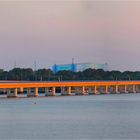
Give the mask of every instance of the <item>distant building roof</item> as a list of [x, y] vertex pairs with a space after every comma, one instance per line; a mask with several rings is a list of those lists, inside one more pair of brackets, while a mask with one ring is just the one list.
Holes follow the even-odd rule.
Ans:
[[81, 71], [83, 71], [89, 68], [96, 69], [102, 69], [106, 71], [108, 70], [108, 64], [107, 63], [103, 64], [88, 63], [77, 63], [73, 64], [58, 64], [60, 65], [54, 64], [52, 67], [52, 69], [54, 73], [58, 72], [59, 71], [68, 70], [76, 72]]

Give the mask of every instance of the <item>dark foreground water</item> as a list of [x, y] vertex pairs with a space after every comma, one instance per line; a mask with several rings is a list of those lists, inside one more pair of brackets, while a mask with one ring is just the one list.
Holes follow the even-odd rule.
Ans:
[[59, 97], [30, 98], [6, 99], [0, 99], [0, 139], [140, 139], [140, 94], [123, 94], [119, 95], [105, 95], [83, 96]]

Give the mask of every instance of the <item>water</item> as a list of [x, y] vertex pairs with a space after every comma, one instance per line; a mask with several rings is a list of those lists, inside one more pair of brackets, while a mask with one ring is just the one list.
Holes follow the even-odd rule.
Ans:
[[0, 98], [0, 139], [140, 139], [140, 94], [125, 94], [117, 95], [100, 95], [82, 96], [60, 97], [51, 97], [29, 98], [22, 98], [12, 99]]

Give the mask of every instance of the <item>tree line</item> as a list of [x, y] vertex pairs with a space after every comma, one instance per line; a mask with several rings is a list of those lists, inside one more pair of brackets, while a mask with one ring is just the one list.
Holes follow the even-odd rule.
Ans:
[[58, 73], [52, 73], [54, 72], [50, 69], [39, 69], [35, 71], [33, 69], [29, 68], [15, 68], [13, 69], [8, 71], [0, 70], [0, 80], [16, 80], [21, 81], [19, 80], [26, 81], [56, 81], [77, 80], [140, 80], [140, 71], [134, 71], [136, 72], [128, 71], [121, 72], [119, 71], [105, 71], [101, 69], [87, 69], [81, 72], [65, 71], [67, 70], [56, 72]]

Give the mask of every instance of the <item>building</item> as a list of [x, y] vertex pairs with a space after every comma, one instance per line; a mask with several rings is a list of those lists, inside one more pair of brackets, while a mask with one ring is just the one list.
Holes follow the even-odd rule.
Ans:
[[96, 69], [103, 69], [105, 71], [109, 70], [108, 69], [108, 64], [107, 63], [103, 64], [99, 64], [89, 63], [75, 63], [73, 64], [66, 64], [58, 65], [56, 64], [52, 66], [52, 71], [55, 73], [59, 71], [68, 70], [75, 72], [82, 71], [83, 71], [89, 68]]

